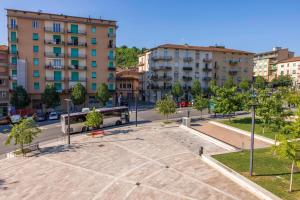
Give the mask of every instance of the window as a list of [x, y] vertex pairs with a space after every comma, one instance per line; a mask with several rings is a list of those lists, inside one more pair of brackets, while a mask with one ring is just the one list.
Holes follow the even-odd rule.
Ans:
[[33, 58], [33, 60], [34, 66], [38, 66], [39, 64], [39, 59], [37, 58]]
[[17, 58], [15, 57], [11, 57], [11, 63], [13, 64], [17, 64]]
[[11, 32], [11, 38], [10, 38], [12, 42], [16, 42], [17, 41], [16, 32]]
[[75, 67], [78, 67], [79, 65], [79, 61], [77, 60], [71, 60], [71, 65]]
[[61, 59], [54, 59], [53, 61], [54, 63], [55, 68], [56, 67], [60, 67], [61, 65]]
[[11, 47], [11, 53], [17, 53], [17, 46], [14, 44], [12, 44]]
[[127, 84], [127, 88], [131, 88], [131, 84], [129, 84], [131, 83]]
[[119, 84], [120, 88], [122, 88], [122, 84], [121, 83]]
[[79, 79], [79, 73], [77, 72], [72, 72], [71, 75], [71, 80], [74, 81], [78, 81]]
[[111, 27], [108, 29], [109, 37], [112, 37], [114, 34], [114, 28]]
[[78, 57], [78, 49], [76, 48], [71, 48], [71, 57]]
[[34, 90], [39, 90], [40, 89], [40, 85], [39, 82], [34, 82]]
[[92, 29], [92, 33], [96, 33], [96, 27], [92, 27], [91, 31]]
[[56, 44], [60, 44], [61, 42], [61, 36], [59, 35], [53, 35], [53, 40], [55, 43]]
[[39, 77], [39, 71], [38, 70], [34, 70], [33, 73], [33, 77]]
[[78, 32], [78, 25], [76, 24], [71, 24], [71, 33], [73, 33], [77, 34]]
[[5, 85], [5, 80], [4, 79], [0, 79], [0, 85]]
[[61, 55], [61, 48], [59, 47], [53, 47], [53, 52], [57, 57], [60, 53]]
[[78, 44], [78, 37], [74, 36], [71, 36], [71, 42], [72, 44], [77, 46]]
[[115, 85], [113, 83], [109, 83], [108, 85], [108, 89], [111, 90], [115, 90]]
[[92, 49], [91, 51], [91, 55], [94, 56], [96, 56], [96, 49]]
[[123, 88], [126, 88], [126, 83], [123, 83]]
[[91, 66], [93, 67], [97, 67], [97, 65], [96, 61], [91, 61]]
[[109, 53], [109, 59], [112, 60], [114, 59], [114, 54], [113, 50], [110, 50]]
[[33, 33], [32, 38], [34, 40], [38, 40], [39, 38], [38, 33]]
[[54, 81], [61, 81], [62, 80], [62, 76], [60, 75], [62, 75], [61, 71], [54, 71]]
[[293, 74], [296, 74], [296, 70], [293, 70]]
[[108, 75], [109, 80], [113, 80], [114, 78], [114, 74], [113, 73], [109, 73], [109, 77]]
[[97, 42], [96, 43], [96, 38], [92, 38], [91, 40], [91, 44], [96, 44]]
[[38, 53], [39, 49], [39, 46], [35, 45], [33, 47], [33, 51], [34, 53]]
[[92, 78], [96, 78], [96, 72], [92, 72]]
[[109, 40], [109, 48], [114, 48], [114, 45], [113, 40]]
[[11, 29], [12, 27], [13, 29], [17, 27], [16, 23], [16, 19], [11, 19], [10, 22]]
[[17, 70], [13, 69], [12, 72], [12, 76], [15, 77], [17, 76]]
[[196, 59], [200, 59], [200, 52], [198, 50], [196, 53]]
[[198, 68], [199, 67], [199, 63], [197, 63], [194, 65]]
[[13, 82], [12, 85], [12, 89], [16, 89], [17, 85], [17, 82]]
[[96, 83], [92, 83], [91, 87], [93, 91], [95, 91], [97, 87]]
[[32, 23], [32, 27], [36, 29], [38, 28], [38, 21], [37, 20], [33, 20]]
[[61, 91], [62, 89], [62, 83], [55, 82], [54, 85], [54, 86], [56, 90], [57, 91]]
[[53, 32], [61, 32], [61, 30], [60, 23], [53, 23]]
[[114, 66], [114, 62], [113, 61], [109, 61], [109, 68], [113, 68]]

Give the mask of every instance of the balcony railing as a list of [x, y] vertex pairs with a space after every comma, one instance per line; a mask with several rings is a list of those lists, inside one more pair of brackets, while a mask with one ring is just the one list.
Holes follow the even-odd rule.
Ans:
[[9, 42], [13, 43], [17, 43], [18, 42], [18, 38], [11, 39], [13, 38], [9, 37], [8, 40]]
[[86, 35], [86, 30], [82, 30], [80, 29], [76, 31], [78, 32], [75, 32], [70, 29], [69, 28], [67, 32], [71, 34], [79, 34]]
[[106, 80], [111, 81], [115, 81], [117, 79], [114, 77], [108, 77], [108, 79]]
[[48, 45], [64, 45], [64, 41], [58, 40], [44, 40], [44, 43]]
[[192, 81], [192, 77], [188, 76], [182, 76], [182, 79], [185, 81]]
[[86, 54], [80, 53], [82, 54], [73, 55], [70, 53], [69, 52], [68, 57], [73, 58], [86, 58]]
[[11, 26], [13, 25], [9, 24], [7, 26], [8, 29], [17, 30], [18, 29], [18, 25]]
[[47, 77], [46, 75], [45, 80], [48, 81], [52, 81], [61, 82], [65, 80], [67, 80], [63, 77], [58, 78], [56, 77]]
[[87, 43], [85, 42], [79, 42], [69, 41], [68, 40], [67, 45], [72, 46], [78, 46], [87, 47]]
[[50, 65], [45, 65], [45, 68], [49, 70], [50, 70], [54, 69], [53, 70], [57, 69], [61, 69], [60, 70], [65, 68], [65, 67], [61, 65], [62, 66], [56, 66], [49, 64]]
[[108, 56], [108, 60], [112, 60], [111, 61], [115, 60], [115, 56]]
[[203, 62], [204, 62], [208, 63], [212, 61], [212, 59], [210, 58], [203, 58]]
[[229, 75], [237, 75], [238, 71], [237, 69], [232, 69], [228, 71]]
[[116, 33], [108, 33], [108, 37], [111, 38], [116, 37]]
[[211, 81], [212, 78], [207, 76], [205, 76], [204, 78], [203, 76], [203, 81], [207, 82]]
[[9, 53], [13, 55], [18, 55], [18, 51], [14, 51], [10, 50]]
[[9, 63], [9, 67], [12, 68], [13, 68], [17, 67], [17, 64], [11, 63]]
[[113, 71], [117, 70], [116, 69], [116, 67], [114, 66], [108, 66], [108, 70]]
[[70, 82], [86, 82], [87, 80], [87, 78], [85, 77], [79, 77], [78, 79], [74, 79], [70, 78], [66, 79]]
[[45, 32], [56, 33], [64, 33], [64, 29], [63, 28], [57, 29], [52, 28], [54, 27], [46, 27], [44, 28]]
[[158, 76], [158, 81], [171, 81], [172, 79], [172, 77], [167, 75], [162, 75], [164, 76]]
[[159, 86], [159, 89], [162, 90], [168, 90], [172, 89], [172, 85], [166, 85], [164, 86]]
[[238, 61], [236, 60], [229, 60], [229, 64], [232, 65], [237, 65], [238, 63]]
[[172, 56], [153, 56], [150, 58], [154, 61], [163, 60], [167, 61], [172, 60]]
[[204, 72], [208, 72], [212, 71], [212, 68], [206, 67], [204, 67], [203, 70]]
[[151, 89], [155, 90], [159, 89], [159, 86], [156, 84], [151, 84], [150, 87]]
[[76, 66], [72, 65], [68, 67], [68, 69], [73, 70], [87, 70], [87, 66]]
[[11, 75], [13, 76], [9, 76], [9, 80], [17, 80], [17, 75]]
[[191, 57], [184, 57], [183, 60], [185, 62], [192, 62], [193, 60], [193, 58]]
[[64, 53], [59, 53], [49, 52], [45, 52], [45, 56], [48, 57], [49, 57], [56, 58], [54, 57], [63, 58], [64, 57]]
[[193, 68], [189, 66], [190, 67], [183, 67], [183, 70], [188, 71], [192, 71], [193, 69]]
[[172, 67], [167, 65], [160, 65], [162, 66], [152, 67], [153, 72], [154, 71], [165, 70], [172, 70]]

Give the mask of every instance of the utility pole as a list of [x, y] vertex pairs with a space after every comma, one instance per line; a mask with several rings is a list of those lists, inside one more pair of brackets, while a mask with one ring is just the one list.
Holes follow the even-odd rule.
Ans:
[[135, 94], [135, 124], [137, 128], [137, 111], [138, 113], [137, 104], [137, 94]]
[[253, 100], [251, 108], [252, 118], [251, 135], [251, 139], [250, 156], [250, 176], [254, 175], [253, 174], [253, 169], [254, 157], [253, 152], [254, 154], [254, 139], [255, 123], [255, 108], [256, 104], [255, 106], [256, 101], [255, 100], [256, 98], [254, 90], [254, 79], [253, 77], [252, 84], [252, 96]]
[[69, 105], [71, 101], [70, 99], [65, 99], [66, 103], [67, 101], [67, 106], [68, 120], [68, 126], [67, 135], [68, 139], [67, 142], [69, 147], [70, 145], [70, 105]]

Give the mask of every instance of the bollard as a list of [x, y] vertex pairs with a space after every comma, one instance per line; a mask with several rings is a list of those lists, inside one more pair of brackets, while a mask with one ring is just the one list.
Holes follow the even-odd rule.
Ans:
[[203, 150], [204, 150], [203, 146], [200, 146], [199, 151], [199, 156], [202, 156], [203, 154]]

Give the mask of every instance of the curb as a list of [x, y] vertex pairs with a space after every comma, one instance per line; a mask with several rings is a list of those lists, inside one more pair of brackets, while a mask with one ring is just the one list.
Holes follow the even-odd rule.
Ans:
[[247, 190], [252, 193], [260, 199], [265, 200], [280, 200], [282, 199], [260, 186], [246, 178], [230, 168], [216, 160], [209, 155], [202, 155], [202, 160], [209, 165], [239, 185]]
[[216, 139], [209, 136], [193, 129], [185, 126], [184, 125], [180, 125], [179, 127], [189, 132], [190, 133], [202, 138], [203, 139], [208, 141], [212, 143], [229, 151], [235, 151], [239, 150], [239, 149], [228, 144]]
[[[246, 136], [251, 137], [251, 133], [247, 131], [239, 129], [240, 128], [236, 128], [222, 123], [214, 121], [209, 121], [209, 123], [213, 124], [220, 127], [225, 128], [229, 130], [233, 131]], [[255, 134], [255, 139], [257, 139], [269, 144], [273, 145], [275, 144], [275, 140], [262, 136]]]

